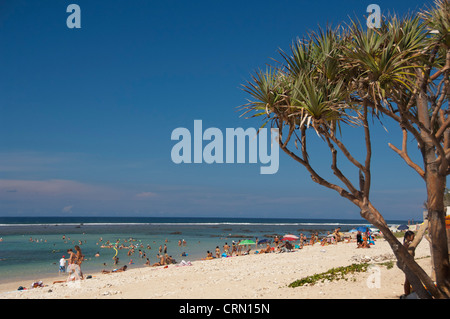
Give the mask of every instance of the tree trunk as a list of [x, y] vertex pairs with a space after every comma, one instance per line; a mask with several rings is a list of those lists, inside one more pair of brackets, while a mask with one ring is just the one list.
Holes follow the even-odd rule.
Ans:
[[445, 167], [445, 175], [440, 169], [441, 164], [447, 162], [441, 159], [440, 163], [437, 159], [437, 147], [434, 143], [430, 135], [426, 131], [433, 132], [430, 122], [427, 93], [427, 82], [419, 72], [419, 91], [416, 99], [418, 120], [423, 125], [426, 130], [422, 129], [420, 133], [422, 140], [421, 150], [424, 163], [426, 188], [427, 188], [427, 201], [429, 228], [429, 234], [430, 238], [432, 255], [436, 278], [436, 284], [439, 290], [450, 299], [450, 270], [448, 248], [445, 221], [446, 210], [444, 206], [444, 198], [446, 183], [446, 175], [447, 167]]
[[[361, 216], [367, 220], [380, 230], [391, 247], [398, 261], [398, 266], [405, 274], [419, 297], [424, 299], [429, 298], [432, 296], [436, 298], [449, 298], [444, 294], [434, 285], [434, 283], [424, 270], [415, 262], [414, 258], [403, 245], [398, 240], [390, 230], [386, 222], [380, 213], [369, 203], [369, 204], [361, 210]], [[425, 290], [424, 285], [428, 291]]]
[[[434, 169], [428, 168], [426, 171], [426, 179], [428, 198], [428, 211], [429, 231], [433, 262], [435, 271], [436, 285], [442, 292], [448, 296], [450, 296], [450, 269], [448, 247], [448, 243], [445, 222], [446, 211], [443, 200], [445, 189], [445, 177], [440, 176]], [[432, 164], [428, 166], [433, 166]]]

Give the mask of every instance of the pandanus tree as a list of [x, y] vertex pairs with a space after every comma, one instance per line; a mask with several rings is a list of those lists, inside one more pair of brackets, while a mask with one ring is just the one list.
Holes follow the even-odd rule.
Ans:
[[[448, 249], [445, 226], [444, 194], [450, 159], [450, 135], [448, 114], [450, 58], [449, 43], [449, 2], [437, 1], [433, 9], [403, 18], [392, 16], [385, 19], [379, 29], [363, 28], [360, 23], [353, 22], [346, 28], [329, 28], [310, 33], [292, 44], [289, 53], [280, 52], [281, 62], [262, 71], [257, 71], [243, 87], [250, 96], [249, 103], [243, 106], [243, 114], [250, 117], [264, 116], [264, 126], [268, 124], [279, 129], [279, 146], [289, 156], [307, 169], [313, 181], [335, 191], [358, 207], [361, 216], [380, 230], [391, 247], [401, 268], [420, 297], [449, 298], [450, 294]], [[371, 125], [376, 125], [380, 117], [386, 117], [398, 123], [402, 133], [402, 149], [389, 145], [425, 182], [427, 193], [428, 218], [427, 222], [436, 276], [436, 283], [432, 280], [390, 230], [385, 220], [370, 200], [372, 147]], [[331, 171], [335, 176], [333, 180], [318, 172], [316, 165], [311, 160], [309, 142], [314, 135], [318, 135], [330, 151]], [[362, 157], [344, 143], [342, 129], [343, 125], [361, 133], [362, 139], [358, 151], [365, 150]], [[423, 165], [413, 162], [407, 151], [408, 133], [416, 140], [423, 160]], [[338, 164], [338, 155], [343, 157], [353, 169], [353, 173], [344, 173]]]
[[[401, 150], [391, 144], [389, 145], [425, 182], [427, 190], [427, 203], [428, 213], [427, 222], [437, 286], [446, 296], [450, 296], [450, 271], [448, 255], [448, 247], [445, 226], [445, 213], [444, 198], [446, 178], [449, 172], [450, 146], [449, 133], [448, 104], [450, 89], [449, 81], [450, 63], [450, 2], [437, 0], [435, 8], [404, 19], [393, 17], [385, 22], [379, 30], [364, 30], [354, 26], [351, 31], [351, 43], [357, 44], [344, 56], [345, 64], [358, 75], [354, 81], [361, 86], [357, 91], [360, 98], [370, 105], [373, 111], [385, 115], [398, 123], [402, 131], [403, 139]], [[416, 140], [423, 161], [422, 165], [414, 162], [408, 154], [407, 145], [408, 133]]]

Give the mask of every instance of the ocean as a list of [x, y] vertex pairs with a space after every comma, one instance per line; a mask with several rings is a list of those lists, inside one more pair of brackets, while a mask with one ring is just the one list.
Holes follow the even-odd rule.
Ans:
[[[298, 236], [302, 233], [309, 237], [312, 232], [324, 235], [340, 226], [343, 232], [368, 223], [364, 220], [330, 219], [296, 219], [226, 218], [173, 218], [151, 217], [0, 217], [0, 282], [14, 281], [20, 279], [38, 280], [42, 278], [58, 275], [59, 260], [63, 255], [67, 257], [67, 249], [79, 245], [86, 259], [81, 266], [85, 275], [103, 270], [110, 270], [126, 265], [131, 268], [143, 267], [148, 257], [151, 264], [157, 262], [156, 256], [160, 245], [167, 245], [167, 253], [177, 261], [194, 261], [205, 257], [208, 250], [214, 252], [217, 245], [222, 250], [225, 243], [231, 244], [233, 240], [237, 242], [242, 239], [260, 240], [266, 238], [270, 240], [276, 235], [294, 234]], [[116, 242], [127, 246], [131, 243], [137, 247], [133, 256], [127, 256], [128, 249], [121, 249], [101, 248], [109, 241], [113, 246]], [[399, 220], [387, 222], [391, 225], [400, 225], [408, 222]], [[113, 258], [117, 254], [119, 261], [118, 265], [113, 265]], [[145, 259], [139, 256], [139, 249], [145, 255]], [[186, 241], [186, 245], [179, 245], [179, 240]], [[257, 249], [253, 244], [252, 249]], [[61, 278], [66, 278], [62, 273]]]

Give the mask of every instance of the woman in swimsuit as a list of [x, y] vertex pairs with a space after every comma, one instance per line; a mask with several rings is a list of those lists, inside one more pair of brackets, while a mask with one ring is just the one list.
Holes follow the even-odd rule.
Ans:
[[78, 245], [75, 245], [75, 250], [77, 251], [76, 256], [76, 263], [79, 267], [80, 269], [79, 271], [81, 275], [82, 280], [83, 278], [83, 274], [81, 270], [81, 265], [84, 259], [84, 255], [82, 254], [81, 249]]

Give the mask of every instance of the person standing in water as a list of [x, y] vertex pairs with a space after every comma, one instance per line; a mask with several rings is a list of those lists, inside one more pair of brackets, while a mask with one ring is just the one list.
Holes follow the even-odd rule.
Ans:
[[84, 259], [84, 255], [82, 254], [81, 249], [78, 245], [75, 245], [75, 249], [77, 253], [76, 254], [76, 263], [80, 268], [81, 279], [83, 279], [83, 274], [81, 270], [81, 265]]

